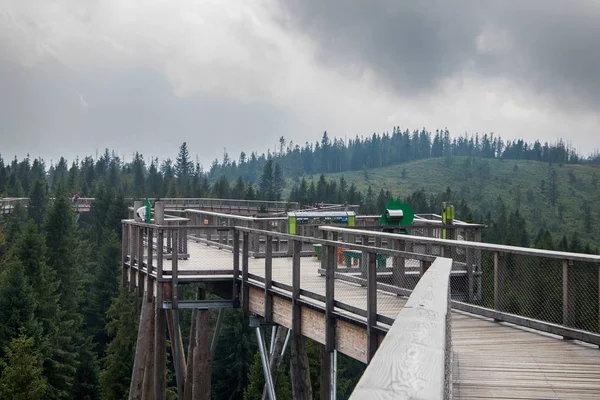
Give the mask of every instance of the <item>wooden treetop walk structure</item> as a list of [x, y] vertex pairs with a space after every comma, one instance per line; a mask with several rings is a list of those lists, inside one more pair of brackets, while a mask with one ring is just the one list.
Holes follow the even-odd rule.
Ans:
[[[285, 219], [244, 217], [188, 208], [174, 217], [164, 217], [165, 205], [156, 204], [156, 219], [149, 225], [133, 219], [123, 221], [123, 284], [145, 298], [132, 381], [132, 398], [165, 398], [165, 332], [168, 325], [180, 398], [209, 398], [210, 362], [206, 309], [238, 306], [249, 315], [256, 330], [268, 387], [277, 371], [277, 354], [287, 341], [271, 339], [271, 355], [261, 332], [266, 327], [278, 326], [287, 331], [291, 345], [294, 398], [310, 398], [310, 393], [301, 391], [307, 374], [307, 360], [303, 348], [303, 336], [322, 343], [321, 398], [335, 398], [335, 355], [337, 351], [369, 364], [351, 398], [407, 398], [428, 399], [457, 398], [500, 398], [597, 399], [600, 392], [600, 257], [490, 244], [475, 241], [481, 226], [454, 225], [453, 236], [469, 240], [439, 240], [440, 221], [433, 219], [416, 223], [409, 236], [375, 231], [369, 219], [360, 227], [308, 226], [296, 235], [286, 234]], [[187, 356], [180, 341], [178, 312], [193, 309], [196, 338], [190, 344]], [[183, 298], [182, 285], [197, 284], [200, 290], [195, 298]], [[344, 260], [344, 253], [355, 256]], [[215, 296], [206, 300], [206, 292]]]

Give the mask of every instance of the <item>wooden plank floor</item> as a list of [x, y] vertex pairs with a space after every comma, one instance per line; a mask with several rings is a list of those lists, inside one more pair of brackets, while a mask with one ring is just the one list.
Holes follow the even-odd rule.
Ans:
[[459, 399], [600, 399], [600, 350], [595, 346], [575, 341], [565, 341], [560, 337], [535, 331], [505, 323], [497, 323], [488, 319], [460, 312], [454, 311], [452, 315], [452, 329], [454, 398]]
[[[452, 321], [454, 398], [459, 399], [600, 399], [600, 350], [595, 346], [579, 342], [564, 341], [559, 337], [504, 323], [497, 323], [485, 318], [453, 310]], [[188, 245], [190, 260], [179, 260], [178, 265], [180, 270], [232, 270], [232, 256], [230, 252], [190, 241]], [[317, 271], [321, 263], [313, 257], [301, 257], [301, 289], [325, 295], [325, 280]], [[338, 280], [335, 284], [336, 299], [366, 310], [366, 288]], [[378, 291], [378, 313], [394, 318], [405, 303], [405, 298]], [[273, 258], [273, 280], [291, 285], [292, 258]], [[264, 259], [249, 258], [249, 272], [264, 277]], [[164, 270], [171, 270], [171, 261], [164, 260]]]

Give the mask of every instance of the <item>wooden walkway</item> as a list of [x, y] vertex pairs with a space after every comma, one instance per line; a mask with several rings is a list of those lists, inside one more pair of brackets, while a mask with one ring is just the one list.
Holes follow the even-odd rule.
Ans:
[[[452, 312], [453, 379], [453, 398], [458, 399], [600, 399], [600, 350], [595, 346], [575, 341], [565, 341], [560, 337], [504, 323], [496, 323], [489, 319], [457, 311]], [[178, 261], [179, 271], [206, 271], [215, 270], [232, 271], [232, 252], [189, 241], [188, 245], [189, 259]], [[318, 272], [321, 263], [312, 257], [301, 257], [301, 288], [325, 296], [325, 279]], [[358, 308], [366, 309], [366, 288], [336, 279], [335, 299]], [[378, 313], [394, 318], [406, 302], [406, 298], [378, 291]], [[273, 258], [273, 281], [292, 285], [292, 258]], [[249, 273], [264, 277], [264, 259], [249, 258]], [[171, 261], [164, 260], [164, 271], [171, 270]], [[212, 276], [220, 279], [232, 276], [230, 272]]]
[[600, 351], [597, 346], [575, 341], [565, 341], [560, 337], [504, 323], [496, 323], [489, 319], [455, 311], [452, 315], [452, 327], [454, 398], [461, 399], [600, 399]]

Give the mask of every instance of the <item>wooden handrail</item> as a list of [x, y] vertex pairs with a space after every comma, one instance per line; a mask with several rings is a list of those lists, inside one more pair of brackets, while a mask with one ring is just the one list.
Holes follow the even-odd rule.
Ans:
[[418, 283], [368, 366], [354, 390], [350, 398], [354, 400], [365, 399], [442, 399], [446, 398], [450, 392], [446, 378], [451, 372], [451, 363], [445, 362], [451, 353], [448, 321], [449, 307], [449, 280], [452, 260], [447, 258], [437, 258]]
[[415, 242], [426, 243], [457, 247], [474, 249], [534, 256], [564, 260], [568, 260], [597, 263], [600, 263], [600, 256], [594, 255], [564, 252], [537, 249], [488, 243], [457, 240], [442, 239], [418, 236], [404, 235], [355, 229], [341, 228], [329, 226], [320, 226], [319, 229], [325, 231], [353, 234], [354, 235], [367, 235], [376, 237], [400, 240], [410, 242]]

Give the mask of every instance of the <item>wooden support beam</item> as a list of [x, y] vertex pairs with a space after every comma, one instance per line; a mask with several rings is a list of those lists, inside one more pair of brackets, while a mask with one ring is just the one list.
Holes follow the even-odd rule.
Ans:
[[240, 244], [240, 240], [239, 231], [234, 229], [233, 236], [233, 289], [232, 298], [234, 302], [234, 307], [239, 307], [240, 299], [240, 288], [238, 280], [239, 278], [240, 263], [239, 256]]
[[144, 287], [145, 275], [143, 270], [144, 248], [144, 228], [140, 227], [138, 229], [138, 237], [137, 246], [138, 244], [137, 253], [138, 262], [137, 279], [137, 297], [144, 297]]
[[167, 324], [171, 345], [174, 368], [176, 373], [177, 389], [178, 399], [183, 399], [183, 390], [185, 386], [186, 368], [186, 360], [181, 335], [179, 320], [179, 309], [167, 310]]
[[[191, 318], [189, 339], [188, 343], [187, 360], [187, 365], [186, 367], [187, 371], [194, 371], [194, 367], [193, 364], [195, 360], [193, 356], [196, 343], [196, 334], [197, 310], [192, 308], [192, 313]], [[188, 374], [185, 384], [183, 398], [185, 400], [192, 400], [192, 394], [194, 374], [193, 372]]]
[[299, 400], [307, 400], [312, 399], [312, 391], [310, 381], [310, 377], [308, 359], [306, 352], [305, 340], [301, 333], [301, 318], [300, 311], [301, 307], [299, 303], [300, 291], [300, 254], [302, 247], [302, 242], [299, 240], [293, 240], [293, 247], [292, 274], [292, 319], [291, 358], [290, 375], [292, 379], [292, 388], [293, 398]]
[[319, 392], [321, 400], [336, 400], [330, 398], [331, 392], [331, 365], [330, 358], [331, 352], [327, 351], [327, 347], [324, 345], [320, 345], [320, 379]]
[[132, 292], [135, 288], [135, 276], [134, 263], [138, 264], [139, 269], [139, 260], [137, 252], [138, 247], [137, 243], [138, 237], [138, 232], [141, 228], [138, 226], [131, 226], [131, 232], [130, 230], [132, 240], [131, 241], [131, 255], [130, 259], [129, 280], [128, 279], [129, 287], [129, 291]]
[[[160, 228], [157, 233], [157, 282], [156, 299], [154, 309], [155, 315], [154, 352], [154, 399], [158, 400], [166, 398], [166, 321], [166, 311], [161, 308], [164, 298], [162, 278], [163, 278], [163, 251], [164, 231]], [[158, 207], [155, 209], [158, 211]]]
[[265, 286], [264, 297], [265, 295], [264, 303], [265, 305], [264, 318], [266, 322], [272, 322], [273, 304], [273, 297], [270, 291], [272, 287], [272, 255], [273, 245], [272, 236], [267, 236], [266, 239], [265, 269]]
[[[475, 300], [474, 286], [474, 279], [475, 257], [475, 250], [470, 248], [464, 248], [466, 255], [466, 261], [467, 283], [467, 298], [470, 304]], [[466, 232], [466, 241], [473, 241], [474, 237], [472, 232], [468, 229]]]
[[504, 311], [504, 300], [505, 296], [504, 281], [504, 270], [505, 258], [498, 252], [494, 252], [494, 309], [498, 311]]
[[[575, 327], [575, 281], [573, 261], [563, 260], [562, 265], [562, 281], [563, 303], [563, 325], [570, 327]], [[569, 339], [566, 336], [565, 339]]]
[[250, 245], [249, 240], [249, 236], [248, 232], [243, 232], [243, 239], [242, 262], [242, 307], [245, 313], [248, 311], [248, 300], [249, 302], [248, 292], [249, 288], [247, 283], [248, 281], [248, 276], [249, 254], [249, 247]]
[[196, 331], [196, 343], [193, 355], [194, 359], [193, 366], [193, 394], [192, 398], [195, 400], [209, 400], [211, 397], [211, 357], [209, 339], [208, 310], [198, 310], [197, 314]]
[[127, 270], [125, 266], [127, 262], [127, 258], [129, 253], [130, 236], [129, 238], [130, 225], [123, 223], [122, 226], [122, 287], [128, 287], [127, 276]]
[[[146, 334], [146, 340], [148, 344], [146, 354], [145, 360], [144, 381], [143, 379], [142, 399], [146, 400], [150, 400], [154, 399], [154, 390], [153, 386], [155, 370], [155, 345], [154, 341], [156, 324], [155, 315], [155, 305], [154, 298], [147, 292], [146, 302], [149, 309], [148, 313], [149, 315], [149, 325]], [[148, 287], [152, 287], [152, 282], [148, 279]]]
[[[407, 288], [407, 282], [405, 273], [406, 269], [405, 265], [406, 263], [404, 257], [394, 256], [392, 263], [392, 284], [402, 288]], [[393, 250], [405, 251], [405, 241], [399, 240], [389, 239], [391, 246]]]
[[377, 286], [376, 253], [369, 252], [367, 255], [367, 265], [363, 267], [367, 270], [367, 362], [368, 364], [375, 354], [378, 344], [378, 335], [374, 328], [377, 326]]
[[129, 399], [141, 399], [144, 376], [144, 371], [145, 367], [144, 363], [146, 356], [148, 345], [151, 337], [147, 331], [150, 324], [150, 313], [153, 312], [151, 305], [146, 301], [142, 301], [136, 346], [134, 361], [129, 392]]
[[146, 280], [147, 284], [146, 286], [147, 294], [147, 298], [146, 296], [147, 301], [154, 301], [154, 284], [151, 278], [151, 276], [153, 269], [153, 241], [154, 229], [148, 227], [147, 232], [148, 241], [147, 252], [147, 263]]
[[172, 260], [171, 258], [172, 266], [171, 276], [172, 286], [172, 308], [177, 310], [178, 306], [179, 297], [178, 294], [178, 244], [177, 246], [178, 239], [178, 235], [176, 230], [170, 230], [174, 243], [172, 250]]
[[325, 290], [326, 298], [325, 307], [326, 329], [325, 344], [327, 352], [333, 352], [335, 348], [335, 316], [333, 315], [334, 311], [335, 297], [335, 270], [337, 265], [336, 254], [336, 248], [333, 246], [325, 246], [323, 255], [326, 260], [325, 285]]
[[[367, 259], [367, 253], [363, 251], [362, 258], [360, 262], [362, 266], [361, 276], [363, 279], [367, 279], [367, 265], [366, 267]], [[361, 235], [361, 242], [363, 246], [369, 246], [369, 236], [367, 235]]]

